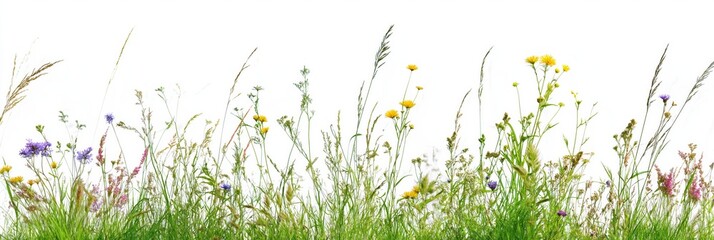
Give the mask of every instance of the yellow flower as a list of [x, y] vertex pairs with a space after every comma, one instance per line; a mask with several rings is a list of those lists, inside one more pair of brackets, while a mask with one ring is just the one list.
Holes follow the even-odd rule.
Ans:
[[396, 112], [398, 111], [393, 109], [391, 110], [390, 110], [385, 113], [384, 114], [385, 117], [392, 118], [399, 118], [399, 112]]
[[269, 127], [264, 127], [260, 129], [261, 134], [265, 134], [269, 131]]
[[421, 86], [416, 86], [417, 90], [423, 90], [423, 87]]
[[53, 169], [56, 169], [58, 166], [57, 162], [53, 161], [50, 163], [50, 167]]
[[16, 177], [12, 177], [9, 179], [10, 183], [14, 184], [17, 183], [21, 182], [23, 181], [23, 177], [21, 176], [14, 176]]
[[562, 67], [564, 72], [568, 72], [570, 69], [569, 65], [563, 64]]
[[9, 172], [12, 168], [12, 167], [8, 165], [4, 165], [1, 169], [0, 167], [0, 174], [3, 174]]
[[414, 129], [414, 124], [409, 124], [409, 128], [411, 129]]
[[405, 100], [401, 102], [400, 101], [400, 105], [402, 105], [404, 107], [408, 109], [414, 107], [415, 105], [415, 103], [411, 100]]
[[255, 121], [263, 122], [267, 122], [267, 117], [263, 115], [254, 115], [253, 118]]
[[544, 55], [540, 57], [540, 62], [547, 66], [551, 66], [551, 67], [555, 65], [556, 64], [556, 60], [550, 55]]
[[412, 190], [413, 192], [417, 192], [417, 193], [421, 192], [420, 189], [419, 185], [415, 185]]
[[526, 62], [530, 64], [535, 64], [539, 59], [539, 57], [535, 56], [530, 56], [526, 58]]
[[413, 190], [412, 191], [408, 191], [403, 193], [402, 196], [402, 198], [409, 199], [413, 199], [417, 197], [418, 196], [418, 192], [417, 192]]
[[415, 64], [411, 64], [407, 66], [407, 69], [411, 71], [414, 71], [418, 69], [418, 68]]
[[561, 72], [560, 68], [556, 68], [555, 71], [556, 73], [560, 73]]
[[40, 182], [40, 180], [38, 179], [29, 179], [28, 181], [27, 179], [27, 184], [29, 184], [31, 186]]

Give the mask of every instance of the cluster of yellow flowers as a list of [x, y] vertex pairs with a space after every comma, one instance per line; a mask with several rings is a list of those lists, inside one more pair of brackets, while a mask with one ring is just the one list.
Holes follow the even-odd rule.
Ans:
[[417, 197], [420, 192], [420, 187], [417, 185], [413, 187], [411, 191], [404, 192], [402, 195], [402, 198], [409, 199], [413, 199]]
[[[555, 58], [550, 55], [547, 54], [539, 57], [537, 56], [530, 56], [525, 59], [525, 61], [529, 64], [534, 65], [539, 62], [545, 66], [550, 67], [556, 66], [556, 62]], [[560, 67], [562, 67], [562, 72], [568, 72], [570, 69], [569, 65], [565, 64], [564, 64]], [[561, 68], [556, 68], [554, 72], [559, 73], [561, 72]]]
[[13, 184], [15, 184], [23, 181], [24, 178], [21, 176], [16, 176], [9, 178], [9, 182]]
[[3, 174], [9, 172], [12, 168], [12, 167], [8, 165], [4, 165], [1, 169], [0, 167], [0, 174]]
[[255, 121], [262, 122], [267, 122], [267, 117], [263, 115], [254, 115], [253, 118]]
[[26, 182], [31, 186], [40, 182], [40, 180], [38, 179], [30, 179]]

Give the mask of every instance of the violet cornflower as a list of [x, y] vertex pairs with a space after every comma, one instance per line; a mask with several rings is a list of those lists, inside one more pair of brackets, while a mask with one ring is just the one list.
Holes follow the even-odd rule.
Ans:
[[564, 217], [567, 216], [567, 212], [563, 210], [559, 210], [557, 213], [557, 215], [562, 216], [560, 217]]
[[51, 143], [47, 142], [34, 142], [28, 138], [25, 148], [21, 149], [19, 153], [22, 157], [26, 158], [30, 158], [39, 155], [46, 157], [49, 157], [51, 154]]
[[114, 115], [111, 113], [109, 113], [105, 115], [105, 119], [108, 124], [112, 124], [112, 123], [114, 119]]
[[666, 103], [670, 98], [670, 95], [666, 94], [662, 94], [658, 97], [661, 99]]
[[495, 190], [497, 186], [498, 185], [496, 181], [489, 181], [487, 184], [488, 188], [492, 189], [490, 190]]
[[219, 184], [219, 187], [224, 190], [229, 191], [231, 189], [231, 185], [229, 183], [223, 182]]
[[91, 155], [92, 147], [88, 147], [88, 148], [82, 151], [77, 152], [76, 155], [76, 160], [83, 164], [87, 164], [87, 163], [91, 162], [91, 158], [92, 154]]

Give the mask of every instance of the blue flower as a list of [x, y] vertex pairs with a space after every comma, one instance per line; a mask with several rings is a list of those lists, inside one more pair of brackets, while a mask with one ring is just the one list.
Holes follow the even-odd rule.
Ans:
[[670, 99], [670, 95], [666, 94], [662, 94], [658, 97], [661, 98], [665, 103]]
[[105, 115], [105, 119], [108, 124], [112, 124], [112, 123], [114, 119], [114, 115], [111, 113], [109, 113]]
[[51, 154], [51, 143], [47, 142], [33, 142], [32, 140], [28, 139], [25, 148], [21, 149], [19, 153], [22, 157], [26, 158], [30, 158], [39, 155], [46, 157], [49, 157]]
[[219, 184], [219, 187], [222, 189], [227, 191], [231, 189], [231, 185], [229, 183], [223, 182]]
[[564, 217], [567, 216], [567, 212], [566, 212], [563, 210], [559, 210], [557, 213], [557, 215], [562, 216], [560, 217]]
[[492, 189], [490, 190], [495, 190], [498, 185], [496, 181], [489, 181], [487, 184], [488, 188]]
[[91, 156], [92, 158], [91, 150], [92, 152], [92, 147], [88, 147], [88, 148], [82, 151], [76, 152], [76, 160], [83, 164], [87, 164], [87, 163], [91, 162]]

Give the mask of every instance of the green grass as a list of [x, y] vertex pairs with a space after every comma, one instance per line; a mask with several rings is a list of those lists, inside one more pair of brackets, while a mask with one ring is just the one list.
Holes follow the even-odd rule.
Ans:
[[[518, 100], [518, 113], [506, 113], [495, 125], [496, 135], [485, 136], [483, 126], [495, 126], [487, 122], [465, 123], [461, 121], [471, 91], [465, 92], [454, 118], [452, 135], [444, 136], [449, 156], [440, 160], [446, 167], [437, 173], [431, 172], [427, 158], [406, 156], [410, 133], [420, 130], [412, 125], [411, 111], [419, 111], [419, 94], [424, 88], [411, 85], [411, 76], [420, 72], [411, 65], [401, 103], [386, 113], [377, 112], [376, 100], [369, 94], [390, 51], [391, 26], [384, 36], [375, 55], [372, 77], [360, 86], [352, 127], [343, 125], [342, 113], [335, 114], [336, 122], [328, 127], [312, 125], [314, 111], [310, 94], [309, 68], [300, 69], [301, 80], [294, 84], [301, 96], [298, 116], [262, 116], [261, 87], [256, 87], [246, 95], [251, 105], [237, 104], [239, 80], [256, 51], [252, 52], [234, 79], [221, 121], [208, 121], [201, 126], [198, 114], [180, 123], [162, 87], [153, 91], [163, 102], [169, 119], [154, 119], [152, 108], [144, 102], [144, 92], [136, 91], [136, 105], [142, 123], [136, 126], [107, 119], [106, 129], [100, 139], [92, 139], [92, 157], [82, 157], [87, 146], [77, 146], [76, 133], [87, 127], [61, 111], [60, 122], [67, 127], [70, 141], [62, 143], [44, 133], [44, 126], [39, 125], [23, 157], [32, 173], [20, 179], [13, 169], [24, 164], [5, 164], [0, 174], [12, 206], [5, 216], [1, 239], [491, 239], [714, 239], [712, 205], [711, 165], [705, 164], [693, 143], [681, 153], [681, 165], [671, 169], [660, 169], [655, 163], [667, 145], [672, 128], [713, 69], [713, 62], [695, 82], [685, 101], [677, 104], [667, 96], [657, 96], [660, 72], [668, 49], [662, 55], [649, 88], [645, 117], [623, 124], [623, 131], [612, 136], [619, 163], [616, 168], [603, 167], [607, 178], [594, 180], [583, 171], [590, 162], [588, 124], [597, 119], [596, 104], [588, 105], [573, 92], [572, 103], [555, 102], [553, 94], [560, 93], [559, 78], [567, 78], [569, 67], [556, 64], [550, 55], [528, 58], [524, 71], [532, 71], [539, 98], [521, 101], [519, 83], [512, 83]], [[29, 72], [7, 96], [7, 103], [0, 120], [21, 102], [29, 83], [44, 75], [56, 61]], [[556, 127], [573, 126], [572, 136], [564, 137], [563, 142], [542, 142]], [[484, 67], [491, 49], [484, 55], [477, 92], [479, 117], [484, 99]], [[543, 159], [544, 145], [565, 144], [557, 159]], [[267, 147], [266, 138], [287, 138], [291, 144], [287, 150]], [[479, 124], [479, 136], [461, 136], [461, 124]], [[142, 153], [124, 152], [122, 145], [141, 142]], [[461, 138], [479, 138], [477, 146], [462, 146]], [[558, 115], [564, 108], [574, 109], [575, 117]], [[134, 133], [135, 139], [119, 139], [119, 132]], [[275, 152], [287, 153], [287, 159], [274, 159]], [[127, 159], [141, 159], [137, 165], [127, 163]], [[388, 127], [383, 136], [377, 133], [383, 125]], [[310, 135], [318, 127], [322, 130], [319, 136]], [[104, 144], [113, 137], [119, 144]], [[120, 62], [123, 45], [115, 66]], [[191, 137], [198, 131], [202, 137]]]

